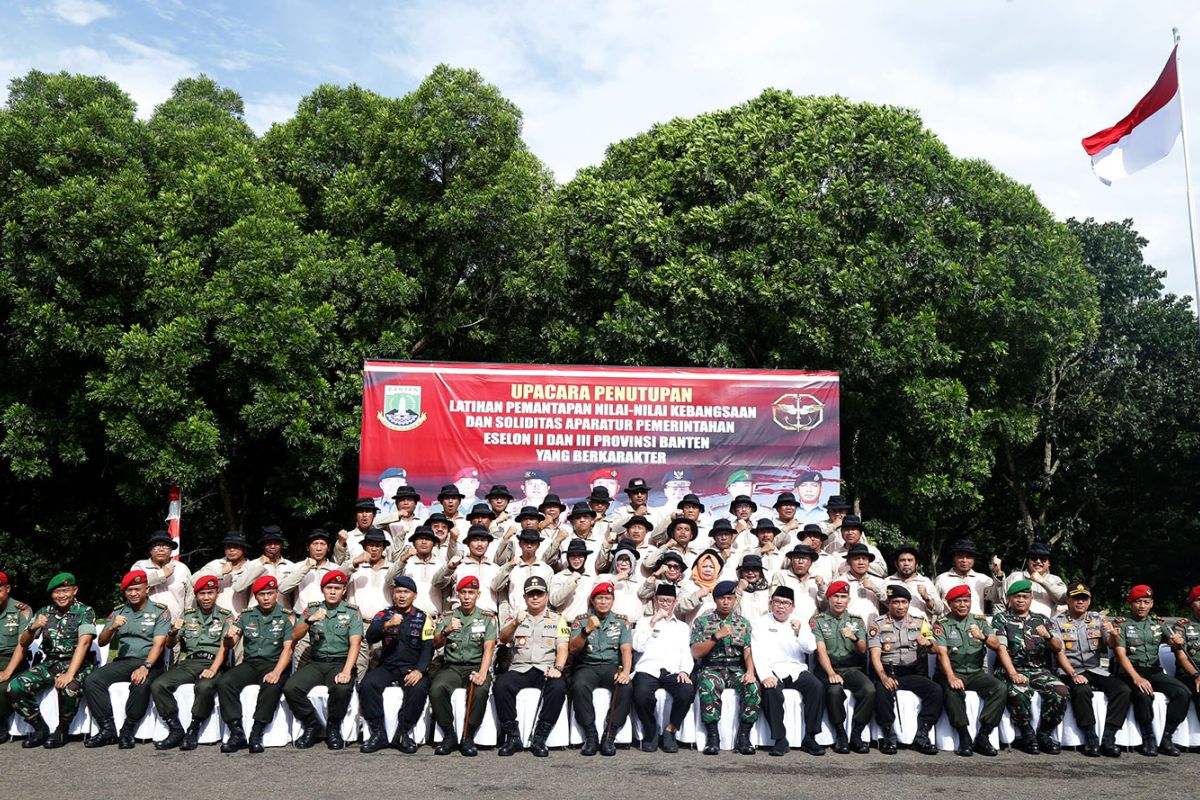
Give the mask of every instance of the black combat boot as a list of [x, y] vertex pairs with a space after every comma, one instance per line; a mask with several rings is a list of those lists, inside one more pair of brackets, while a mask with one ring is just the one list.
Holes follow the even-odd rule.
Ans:
[[300, 735], [294, 742], [294, 746], [298, 749], [306, 749], [310, 748], [323, 737], [324, 733], [321, 724], [314, 713], [312, 716], [305, 720], [301, 720], [302, 727], [302, 731]]
[[1115, 743], [1116, 730], [1106, 727], [1101, 738], [1099, 751], [1102, 756], [1113, 758], [1120, 757], [1121, 751]]
[[326, 745], [329, 750], [337, 751], [345, 749], [345, 741], [342, 735], [341, 730], [343, 719], [335, 719], [331, 718], [327, 721], [326, 730]]
[[1040, 748], [1037, 735], [1032, 726], [1028, 722], [1020, 726], [1020, 737], [1012, 744], [1015, 748], [1032, 755], [1036, 755], [1040, 753]]
[[434, 751], [434, 755], [447, 755], [458, 749], [458, 743], [457, 736], [452, 726], [450, 729], [443, 731], [443, 739], [436, 747]]
[[180, 745], [180, 750], [187, 751], [192, 751], [198, 748], [200, 735], [204, 722], [193, 718], [186, 731], [183, 739]]
[[225, 742], [223, 742], [220, 748], [220, 752], [225, 753], [235, 753], [247, 746], [247, 741], [241, 720], [227, 723], [228, 732], [228, 736]]
[[551, 723], [538, 720], [531, 738], [529, 750], [536, 757], [546, 757], [550, 754], [546, 743], [553, 727]]
[[848, 754], [850, 750], [846, 733], [843, 725], [836, 726], [835, 739], [833, 746], [833, 751], [837, 754]]
[[969, 757], [973, 755], [972, 740], [968, 727], [961, 727], [956, 729], [958, 745], [954, 752], [960, 756]]
[[1156, 757], [1158, 753], [1155, 736], [1152, 723], [1148, 725], [1139, 725], [1139, 729], [1142, 736], [1142, 744], [1137, 748], [1139, 753], [1148, 757]]
[[127, 720], [123, 725], [119, 732], [118, 743], [119, 749], [125, 750], [134, 748], [136, 743], [136, 731], [139, 723]]
[[972, 748], [974, 752], [980, 755], [988, 757], [994, 757], [998, 755], [998, 750], [991, 744], [990, 737], [995, 727], [981, 723], [975, 738], [972, 744]]
[[893, 726], [885, 730], [883, 735], [879, 741], [878, 747], [880, 754], [887, 755], [896, 755], [898, 751], [898, 739]]
[[851, 729], [849, 746], [852, 751], [857, 754], [868, 754], [870, 749], [869, 743], [863, 740], [862, 735], [865, 726], [854, 724]]
[[99, 730], [91, 736], [86, 738], [83, 745], [88, 748], [95, 748], [102, 747], [118, 743], [120, 737], [116, 730], [112, 719], [98, 720]]
[[521, 737], [518, 722], [514, 720], [503, 724], [502, 728], [503, 740], [497, 751], [497, 756], [507, 757], [522, 749]]
[[57, 749], [65, 746], [73, 716], [70, 718], [61, 718], [57, 727], [51, 731], [43, 746], [46, 749]]
[[662, 752], [671, 754], [679, 752], [679, 747], [675, 731], [669, 728], [665, 728], [662, 733], [659, 742], [659, 746]]
[[46, 723], [42, 717], [39, 715], [28, 721], [32, 728], [31, 732], [22, 744], [22, 748], [29, 749], [41, 746], [45, 744], [50, 736], [50, 731]]
[[938, 754], [938, 747], [930, 740], [930, 729], [933, 723], [923, 722], [918, 722], [917, 729], [912, 744], [912, 748], [923, 755], [930, 756], [934, 756]]
[[1094, 728], [1085, 732], [1085, 740], [1083, 745], [1079, 750], [1085, 757], [1099, 757], [1099, 745], [1100, 741], [1094, 730]]
[[265, 749], [263, 739], [266, 725], [255, 721], [252, 726], [248, 741], [248, 751], [253, 754], [259, 754], [263, 753]]
[[361, 753], [374, 753], [388, 746], [388, 742], [384, 723], [382, 719], [366, 719], [365, 721], [369, 734], [367, 738], [362, 742], [359, 749]]
[[1165, 756], [1174, 757], [1180, 756], [1180, 751], [1173, 740], [1174, 728], [1166, 728], [1158, 746], [1159, 753]]
[[1061, 751], [1061, 746], [1052, 730], [1038, 731], [1037, 738], [1040, 752], [1050, 755], [1058, 755]]
[[735, 748], [740, 755], [755, 755], [756, 749], [751, 742], [750, 735], [754, 723], [744, 721], [740, 721], [736, 739], [735, 740]]
[[615, 733], [608, 733], [600, 740], [599, 751], [602, 756], [609, 757], [615, 756], [617, 751], [615, 743]]
[[466, 733], [462, 738], [459, 748], [460, 753], [465, 757], [474, 757], [478, 755], [478, 750], [474, 740], [474, 731]]
[[708, 755], [719, 755], [720, 749], [720, 741], [719, 726], [717, 722], [704, 723], [706, 734], [706, 741], [703, 750], [703, 754]]
[[167, 737], [154, 744], [155, 749], [161, 751], [175, 749], [181, 745], [186, 735], [184, 730], [177, 716], [173, 716], [164, 720], [168, 730]]
[[584, 730], [584, 740], [580, 753], [584, 756], [593, 756], [597, 754], [599, 747], [598, 735], [594, 726], [590, 726]]
[[814, 734], [806, 732], [801, 742], [800, 749], [804, 752], [814, 756], [821, 756], [825, 755], [825, 748], [818, 743]]
[[419, 746], [413, 736], [413, 725], [405, 726], [402, 720], [401, 721], [396, 736], [391, 744], [405, 754], [413, 754], [418, 751]]

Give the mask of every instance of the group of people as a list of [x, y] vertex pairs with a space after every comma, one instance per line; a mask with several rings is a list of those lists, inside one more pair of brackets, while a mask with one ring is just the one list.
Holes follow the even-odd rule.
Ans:
[[[877, 722], [880, 753], [897, 753], [896, 691], [911, 691], [920, 703], [912, 749], [934, 756], [930, 731], [944, 710], [957, 733], [957, 754], [997, 756], [990, 738], [1007, 706], [1019, 736], [1013, 745], [1030, 753], [1059, 753], [1055, 732], [1070, 702], [1084, 736], [1083, 755], [1117, 757], [1115, 737], [1132, 705], [1146, 756], [1180, 754], [1171, 737], [1200, 694], [1200, 586], [1188, 595], [1192, 614], [1170, 625], [1152, 615], [1154, 592], [1144, 584], [1131, 588], [1128, 617], [1109, 617], [1091, 609], [1091, 590], [1052, 574], [1049, 547], [1035, 542], [1021, 567], [1006, 573], [999, 559], [977, 572], [978, 549], [966, 539], [950, 545], [951, 568], [932, 578], [920, 574], [917, 548], [901, 546], [887, 566], [844, 496], [831, 497], [821, 524], [796, 520], [796, 497], [785, 491], [765, 515], [748, 496], [735, 498], [728, 515], [712, 518], [695, 495], [685, 495], [673, 509], [648, 508], [649, 485], [635, 477], [618, 504], [603, 486], [569, 509], [550, 493], [539, 507], [515, 507], [505, 485], [492, 486], [484, 502], [462, 510], [457, 486], [442, 487], [439, 512], [417, 516], [421, 496], [407, 485], [395, 491], [396, 520], [378, 528], [373, 498], [358, 500], [353, 528], [309, 531], [303, 561], [284, 558], [285, 537], [278, 526], [263, 527], [256, 558], [241, 531], [225, 535], [222, 555], [195, 572], [172, 557], [176, 542], [162, 530], [150, 536], [148, 557], [133, 564], [119, 584], [125, 600], [101, 626], [70, 573], [59, 573], [46, 586], [51, 601], [37, 611], [11, 597], [8, 576], [0, 572], [0, 741], [6, 741], [14, 709], [32, 727], [22, 746], [62, 747], [82, 699], [95, 725], [84, 746], [134, 748], [137, 728], [152, 701], [168, 732], [155, 748], [195, 750], [217, 703], [228, 734], [220, 750], [262, 752], [265, 731], [283, 698], [302, 729], [294, 746], [344, 749], [341, 726], [356, 690], [365, 727], [361, 752], [420, 749], [414, 730], [428, 703], [441, 736], [434, 753], [476, 756], [475, 736], [493, 696], [503, 757], [523, 749], [515, 699], [523, 688], [542, 692], [529, 748], [534, 756], [548, 756], [547, 740], [569, 696], [583, 738], [582, 755], [615, 755], [617, 731], [636, 713], [642, 751], [677, 752], [679, 732], [698, 695], [705, 753], [718, 753], [721, 715], [737, 714], [736, 751], [752, 755], [751, 730], [764, 714], [776, 756], [791, 751], [784, 722], [785, 689], [799, 692], [805, 721], [799, 749], [816, 757], [827, 751], [815, 739], [827, 714], [837, 753], [868, 752], [868, 724]], [[394, 685], [404, 690], [394, 737], [386, 733], [383, 692]], [[108, 690], [116, 681], [130, 684], [123, 725], [118, 730]], [[1156, 691], [1167, 698], [1166, 731], [1155, 738], [1151, 705]], [[52, 688], [58, 694], [58, 719], [45, 720], [39, 709], [41, 691]], [[194, 685], [189, 726], [183, 726], [175, 690]], [[259, 695], [246, 732], [240, 696], [252, 684]], [[308, 696], [317, 685], [329, 690], [324, 724]], [[465, 720], [456, 728], [450, 696], [466, 689]], [[1098, 690], [1108, 698], [1103, 728], [1098, 727], [1091, 699]], [[672, 699], [664, 725], [656, 722], [656, 690]], [[968, 723], [967, 691], [981, 702], [975, 734]], [[1160, 666], [1159, 646], [1174, 650], [1174, 675]], [[594, 689], [609, 689], [608, 712], [596, 713]], [[722, 707], [726, 688], [736, 690], [737, 709]], [[92, 642], [113, 654], [97, 666]], [[1031, 707], [1035, 694], [1042, 698], [1036, 728]], [[847, 726], [847, 695], [856, 700]]]

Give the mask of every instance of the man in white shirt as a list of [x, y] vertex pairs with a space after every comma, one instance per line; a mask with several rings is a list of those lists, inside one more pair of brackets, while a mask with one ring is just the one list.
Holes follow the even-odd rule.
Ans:
[[[867, 542], [863, 534], [863, 524], [860, 518], [854, 515], [847, 515], [843, 520], [840, 530], [841, 538], [841, 544], [833, 547], [830, 553], [833, 564], [835, 577], [845, 571], [845, 561], [850, 549], [856, 546], [861, 546], [871, 553], [873, 557], [869, 567], [869, 574], [883, 579], [887, 574], [886, 562], [877, 547]], [[825, 548], [830, 549], [828, 541]]]
[[[417, 598], [413, 601], [416, 607], [431, 617], [440, 617], [446, 605], [444, 588], [435, 584], [433, 579], [445, 562], [436, 549], [437, 538], [429, 526], [421, 525], [408, 538], [409, 544], [397, 554], [388, 556], [395, 559], [384, 580], [386, 584], [393, 581], [398, 574], [411, 578], [416, 586]], [[402, 543], [396, 542], [392, 552]]]
[[209, 562], [195, 574], [195, 576], [212, 575], [218, 578], [218, 590], [217, 605], [238, 615], [246, 609], [249, 601], [251, 585], [261, 573], [261, 569], [256, 570], [253, 566], [254, 562], [248, 562], [245, 557], [248, 544], [242, 531], [228, 531], [223, 539], [224, 557]]
[[537, 553], [543, 537], [536, 528], [521, 530], [516, 538], [520, 552], [504, 562], [493, 579], [492, 587], [500, 600], [500, 617], [505, 620], [527, 610], [525, 589], [526, 581], [535, 576], [540, 578], [547, 587], [553, 576], [552, 568], [539, 559]]
[[772, 581], [772, 588], [782, 586], [790, 588], [793, 593], [793, 617], [806, 625], [818, 613], [825, 591], [826, 581], [812, 572], [813, 565], [820, 557], [819, 551], [806, 544], [799, 544], [787, 553], [788, 566], [776, 573]]
[[172, 619], [179, 619], [185, 609], [193, 605], [193, 584], [191, 572], [187, 566], [181, 562], [172, 561], [172, 553], [179, 545], [165, 529], [153, 533], [148, 540], [149, 558], [134, 562], [129, 571], [142, 571], [146, 573], [149, 590], [148, 600], [164, 605], [170, 610]]
[[844, 566], [840, 578], [848, 583], [850, 598], [848, 613], [861, 618], [868, 627], [879, 615], [879, 604], [884, 594], [882, 587], [868, 572], [870, 564], [876, 560], [876, 556], [862, 542], [851, 546], [846, 553]]
[[549, 584], [549, 604], [570, 621], [588, 612], [588, 601], [591, 590], [598, 580], [594, 574], [586, 571], [586, 561], [592, 551], [588, 548], [586, 539], [575, 538], [569, 544], [566, 550], [565, 559], [566, 568], [554, 575]]
[[[632, 706], [641, 724], [642, 737], [641, 750], [653, 753], [659, 746], [666, 753], [678, 753], [676, 734], [692, 707], [696, 689], [690, 675], [693, 664], [690, 648], [690, 627], [675, 616], [676, 592], [675, 585], [663, 582], [656, 585], [654, 592], [653, 615], [638, 622], [633, 632], [633, 650], [640, 655], [634, 669]], [[656, 690], [662, 688], [672, 700], [669, 719], [659, 738], [656, 719]]]
[[[261, 565], [261, 572], [257, 574], [255, 578], [265, 574], [275, 577], [277, 582], [285, 579], [295, 567], [294, 562], [282, 556], [283, 548], [287, 542], [279, 525], [268, 525], [263, 527], [258, 543], [264, 554], [257, 559], [257, 564]], [[277, 604], [286, 610], [292, 610], [292, 597], [281, 592], [277, 592]], [[252, 607], [257, 604], [255, 598], [251, 596], [250, 603]]]
[[896, 570], [884, 580], [884, 588], [885, 596], [889, 585], [903, 585], [911, 595], [909, 613], [923, 617], [932, 622], [949, 611], [948, 605], [941, 598], [932, 579], [918, 572], [919, 554], [915, 546], [911, 544], [904, 544], [895, 553], [893, 557]]
[[940, 596], [945, 597], [951, 589], [961, 585], [970, 589], [971, 603], [970, 614], [985, 614], [985, 600], [994, 595], [993, 587], [997, 582], [990, 575], [974, 570], [976, 560], [980, 555], [973, 542], [967, 539], [961, 539], [954, 542], [949, 548], [952, 564], [951, 569], [939, 574], [935, 580], [935, 588]]
[[[343, 529], [338, 532], [335, 550], [333, 558], [340, 563], [356, 558], [363, 553], [362, 541], [367, 531], [375, 528], [376, 508], [373, 498], [367, 497], [360, 497], [355, 505], [355, 527], [349, 530]], [[390, 544], [390, 536], [388, 542]]]
[[794, 689], [801, 693], [805, 723], [801, 749], [814, 756], [825, 755], [825, 749], [816, 742], [816, 733], [820, 731], [824, 712], [824, 690], [822, 684], [808, 669], [806, 656], [815, 651], [816, 643], [810, 625], [805, 621], [794, 619], [794, 593], [789, 586], [779, 585], [773, 589], [768, 613], [752, 619], [752, 645], [757, 673], [763, 688], [762, 704], [774, 743], [770, 752], [772, 756], [782, 756], [790, 750], [783, 718], [785, 689]]
[[501, 568], [486, 557], [488, 547], [492, 541], [492, 535], [485, 526], [473, 526], [468, 530], [465, 542], [467, 553], [465, 557], [454, 556], [434, 575], [433, 583], [446, 589], [455, 586], [466, 577], [474, 577], [478, 579], [480, 589], [476, 603], [478, 608], [498, 614], [499, 604], [496, 591], [492, 587]]
[[[378, 613], [391, 605], [392, 581], [387, 577], [390, 564], [383, 555], [389, 543], [386, 535], [380, 528], [370, 528], [360, 541], [364, 551], [351, 561], [347, 568], [349, 572], [347, 600], [357, 605], [363, 619], [369, 622]], [[357, 679], [360, 683], [370, 668], [377, 667], [383, 642], [369, 643], [364, 640], [360, 648], [357, 666]]]

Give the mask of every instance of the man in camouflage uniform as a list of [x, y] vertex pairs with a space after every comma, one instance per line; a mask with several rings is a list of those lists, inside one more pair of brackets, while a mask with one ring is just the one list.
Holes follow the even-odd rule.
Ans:
[[[1101, 657], [1107, 649], [1105, 641], [1116, 632], [1111, 620], [1090, 609], [1091, 601], [1090, 589], [1084, 583], [1075, 583], [1067, 591], [1067, 612], [1055, 617], [1057, 632], [1063, 641], [1064, 649], [1057, 656], [1060, 669], [1069, 687], [1070, 700], [1078, 726], [1086, 734], [1082, 753], [1089, 757], [1119, 757], [1120, 751], [1115, 742], [1116, 733], [1125, 722], [1131, 701], [1131, 689], [1120, 679], [1112, 675], [1101, 663]], [[1106, 721], [1102, 737], [1097, 735], [1093, 698], [1096, 689], [1104, 694], [1107, 702]]]
[[[1181, 667], [1189, 673], [1195, 672], [1195, 667], [1184, 651], [1183, 638], [1173, 633], [1161, 618], [1150, 614], [1154, 604], [1152, 589], [1145, 584], [1133, 586], [1128, 596], [1131, 612], [1130, 618], [1117, 618], [1116, 633], [1112, 638], [1119, 675], [1131, 686], [1134, 715], [1143, 739], [1139, 752], [1147, 756], [1155, 756], [1159, 753], [1172, 757], [1181, 755], [1173, 740], [1174, 732], [1187, 716], [1190, 688], [1162, 670], [1159, 658], [1159, 645], [1168, 644], [1175, 653], [1177, 668]], [[1153, 701], [1155, 692], [1163, 692], [1167, 701], [1165, 725], [1161, 740], [1156, 747], [1153, 725]]]
[[[817, 676], [825, 687], [829, 720], [835, 731], [834, 752], [840, 754], [869, 752], [869, 744], [862, 739], [863, 730], [871, 720], [875, 696], [875, 687], [863, 669], [864, 655], [867, 651], [867, 631], [863, 620], [848, 613], [850, 587], [847, 581], [837, 580], [830, 584], [826, 592], [827, 610], [813, 617], [810, 622], [816, 642]], [[849, 743], [845, 731], [846, 712], [845, 706], [847, 688], [856, 699]]]
[[[100, 747], [119, 742], [120, 749], [131, 749], [135, 743], [135, 733], [150, 704], [150, 686], [163, 670], [162, 655], [171, 624], [170, 612], [165, 605], [149, 600], [148, 577], [144, 571], [135, 570], [126, 573], [119, 586], [126, 598], [126, 603], [113, 611], [97, 640], [100, 647], [107, 647], [115, 637], [117, 641], [117, 657], [92, 672], [84, 682], [84, 694], [99, 731], [84, 741], [85, 747]], [[125, 708], [126, 716], [119, 734], [115, 728], [109, 686], [127, 680], [130, 685]]]
[[348, 578], [344, 571], [334, 570], [321, 577], [321, 589], [325, 601], [310, 603], [298, 616], [292, 634], [293, 644], [308, 635], [311, 658], [291, 675], [284, 687], [285, 698], [294, 716], [302, 725], [302, 733], [293, 743], [299, 749], [307, 749], [322, 737], [321, 725], [307, 693], [312, 689], [323, 684], [328, 690], [326, 745], [329, 750], [341, 750], [346, 746], [340, 729], [351, 700], [364, 630], [362, 617], [357, 606], [344, 601]]
[[876, 619], [868, 631], [871, 668], [875, 675], [875, 717], [882, 731], [879, 749], [882, 754], [895, 755], [899, 747], [895, 727], [896, 692], [903, 689], [918, 695], [920, 705], [917, 726], [912, 745], [914, 749], [925, 755], [936, 755], [938, 751], [928, 735], [941, 713], [943, 700], [941, 690], [928, 676], [928, 656], [933, 634], [925, 618], [909, 614], [911, 593], [904, 585], [888, 584], [886, 591], [888, 613]]
[[[627, 620], [612, 612], [615, 595], [614, 583], [605, 581], [596, 584], [589, 594], [589, 614], [579, 615], [570, 624], [569, 654], [576, 659], [571, 686], [571, 698], [577, 722], [584, 733], [584, 742], [580, 754], [593, 757], [598, 750], [604, 756], [616, 755], [615, 736], [627, 719], [631, 707], [632, 691], [629, 685], [632, 679], [632, 636]], [[610, 688], [612, 700], [602, 739], [598, 742], [593, 695], [593, 690], [602, 687]]]
[[12, 599], [8, 577], [4, 572], [0, 572], [0, 745], [9, 740], [9, 721], [13, 708], [11, 699], [7, 690], [9, 682], [13, 676], [25, 670], [28, 665], [26, 656], [27, 650], [20, 643], [21, 636], [28, 627], [32, 619], [32, 611], [27, 604]]
[[[71, 573], [58, 573], [48, 582], [47, 589], [51, 596], [51, 603], [40, 609], [19, 639], [20, 646], [27, 649], [37, 636], [41, 636], [40, 649], [32, 667], [11, 679], [8, 689], [14, 708], [34, 729], [22, 746], [28, 748], [44, 745], [48, 748], [62, 747], [83, 693], [83, 683], [94, 667], [94, 657], [90, 649], [96, 630], [96, 618], [94, 610], [76, 600], [77, 584]], [[40, 690], [53, 685], [58, 694], [59, 719], [53, 734], [41, 716], [37, 695]]]
[[[181, 654], [175, 664], [151, 684], [150, 691], [156, 709], [168, 728], [168, 736], [154, 745], [157, 750], [167, 750], [179, 747], [184, 750], [195, 750], [198, 746], [200, 731], [212, 713], [217, 692], [217, 676], [224, 664], [226, 651], [225, 640], [233, 620], [232, 612], [216, 605], [219, 583], [217, 576], [205, 575], [197, 579], [192, 587], [196, 606], [185, 609], [181, 617], [173, 621], [167, 640], [167, 646], [173, 648], [179, 645]], [[174, 695], [179, 686], [195, 684], [190, 724], [185, 733], [179, 719], [179, 708]]]
[[722, 693], [726, 687], [739, 689], [741, 709], [735, 748], [742, 755], [753, 755], [756, 751], [750, 740], [750, 732], [758, 718], [761, 702], [751, 649], [752, 630], [749, 620], [733, 611], [737, 601], [737, 582], [721, 581], [713, 588], [714, 611], [697, 618], [693, 624], [690, 640], [692, 655], [697, 667], [696, 680], [706, 732], [705, 755], [718, 755], [720, 743], [718, 725], [722, 710]]
[[[429, 694], [433, 718], [443, 733], [443, 740], [435, 749], [435, 755], [446, 755], [458, 748], [463, 756], [474, 757], [478, 752], [473, 738], [486, 712], [491, 679], [490, 674], [498, 634], [496, 613], [477, 606], [482, 586], [478, 576], [469, 574], [459, 579], [456, 589], [460, 605], [438, 622], [433, 639], [433, 649], [445, 648], [441, 664], [432, 675]], [[455, 731], [451, 697], [454, 689], [467, 688], [467, 699], [464, 726], [460, 745]]]
[[[1068, 688], [1050, 672], [1051, 656], [1063, 649], [1062, 641], [1054, 633], [1054, 623], [1046, 615], [1029, 611], [1032, 600], [1032, 583], [1027, 578], [1011, 582], [1007, 590], [1007, 608], [993, 616], [993, 624], [999, 644], [996, 672], [1005, 672], [1008, 683], [1008, 704], [1013, 723], [1018, 727], [1022, 737], [1013, 745], [1030, 754], [1042, 752], [1058, 754], [1061, 748], [1053, 733], [1065, 714]], [[1041, 713], [1036, 736], [1032, 724], [1032, 696], [1035, 691], [1041, 696]]]
[[1173, 631], [1181, 640], [1192, 669], [1188, 669], [1177, 659], [1176, 664], [1175, 677], [1186, 685], [1192, 691], [1192, 699], [1199, 715], [1200, 713], [1200, 672], [1195, 669], [1200, 662], [1200, 584], [1191, 590], [1188, 596], [1188, 602], [1192, 616], [1177, 619]]
[[[232, 753], [248, 747], [250, 753], [262, 753], [264, 749], [263, 734], [275, 716], [284, 687], [284, 681], [291, 667], [293, 648], [293, 631], [297, 617], [279, 604], [279, 581], [274, 576], [262, 575], [249, 587], [257, 605], [242, 612], [231, 626], [227, 639], [229, 648], [243, 643], [243, 661], [219, 677], [218, 692], [221, 716], [230, 734], [221, 747], [222, 753]], [[250, 738], [246, 737], [243, 726], [241, 692], [246, 686], [259, 685]]]
[[[990, 735], [1002, 719], [1007, 691], [1005, 683], [986, 671], [986, 649], [998, 650], [999, 642], [994, 630], [986, 617], [971, 611], [975, 601], [968, 586], [960, 583], [949, 588], [945, 598], [950, 608], [950, 614], [939, 619], [934, 628], [934, 639], [938, 665], [935, 681], [943, 688], [943, 702], [948, 718], [958, 735], [958, 747], [955, 752], [961, 756], [970, 756], [974, 753], [991, 757], [997, 756], [998, 752], [990, 743]], [[965, 694], [968, 690], [975, 692], [983, 702], [978, 721], [978, 730], [973, 742], [970, 736]]]

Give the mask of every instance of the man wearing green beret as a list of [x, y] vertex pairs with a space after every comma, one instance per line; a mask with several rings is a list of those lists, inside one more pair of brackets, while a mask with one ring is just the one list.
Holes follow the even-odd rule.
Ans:
[[[1008, 683], [1008, 704], [1012, 720], [1021, 733], [1021, 739], [1013, 745], [1030, 754], [1044, 753], [1057, 754], [1062, 750], [1053, 732], [1065, 715], [1068, 687], [1049, 670], [1051, 656], [1063, 650], [1063, 643], [1055, 634], [1054, 622], [1043, 614], [1029, 611], [1032, 600], [1032, 582], [1026, 578], [1010, 583], [1007, 590], [1007, 608], [993, 616], [993, 624], [999, 644], [996, 673], [1003, 671]], [[1034, 691], [1041, 696], [1041, 713], [1036, 736], [1032, 724], [1032, 698]]]
[[[29, 626], [20, 636], [20, 646], [27, 649], [40, 634], [41, 640], [39, 652], [31, 669], [17, 675], [10, 681], [8, 690], [15, 710], [31, 725], [33, 731], [23, 744], [26, 749], [42, 745], [48, 748], [62, 747], [83, 695], [83, 683], [94, 667], [94, 658], [90, 650], [96, 631], [96, 616], [94, 610], [76, 600], [77, 586], [73, 574], [63, 572], [54, 576], [46, 586], [52, 602], [40, 609]], [[37, 695], [40, 690], [52, 686], [58, 693], [59, 717], [56, 728], [52, 733], [40, 713]]]
[[13, 709], [12, 702], [7, 690], [9, 682], [13, 676], [24, 671], [28, 667], [27, 651], [20, 643], [20, 638], [32, 620], [32, 609], [26, 604], [11, 598], [11, 589], [7, 574], [0, 571], [0, 744], [9, 741], [9, 720]]

